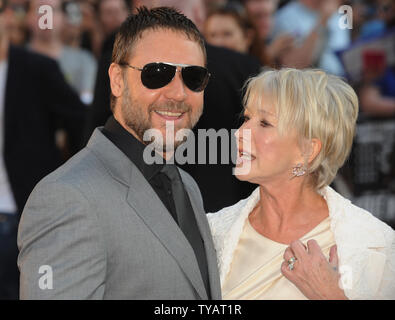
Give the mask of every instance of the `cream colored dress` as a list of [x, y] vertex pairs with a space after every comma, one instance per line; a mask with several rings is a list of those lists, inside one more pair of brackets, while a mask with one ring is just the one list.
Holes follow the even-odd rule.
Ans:
[[[230, 267], [230, 270], [223, 284], [222, 289], [223, 299], [228, 300], [237, 300], [241, 299], [246, 300], [268, 300], [283, 299], [298, 300], [307, 299], [290, 281], [283, 276], [280, 269], [283, 262], [283, 254], [288, 245], [276, 242], [265, 237], [257, 232], [251, 225], [247, 218]], [[330, 228], [330, 220], [329, 216], [313, 229], [300, 239], [306, 245], [308, 240], [313, 239], [317, 241], [325, 256], [329, 259], [329, 255], [330, 247], [335, 244], [334, 238]]]
[[[336, 242], [339, 261], [340, 280], [346, 296], [350, 299], [395, 299], [395, 231], [390, 227], [365, 210], [357, 207], [328, 186], [319, 191], [328, 204], [330, 229]], [[234, 205], [207, 215], [217, 253], [221, 284], [226, 291], [223, 295], [228, 299], [232, 297], [278, 299], [280, 294], [283, 299], [291, 299], [296, 291], [291, 291], [292, 286], [281, 287], [282, 280], [275, 280], [276, 274], [280, 278], [280, 262], [276, 263], [276, 259], [281, 259], [282, 255], [275, 251], [276, 244], [264, 238], [262, 243], [258, 242], [254, 248], [245, 245], [240, 240], [250, 214], [260, 200], [260, 192], [258, 186], [249, 197], [240, 201]], [[326, 255], [333, 241], [329, 240], [326, 246], [318, 239], [319, 244], [323, 248]], [[302, 239], [304, 243], [309, 237], [316, 238], [315, 233], [319, 230], [313, 230]], [[267, 253], [261, 252], [259, 248], [266, 247], [265, 242], [271, 244], [267, 248]], [[238, 248], [237, 261], [232, 264]], [[240, 285], [230, 288], [233, 281]], [[248, 274], [243, 279], [239, 274]], [[325, 222], [317, 229], [324, 228]], [[257, 280], [251, 282], [255, 275]], [[232, 275], [228, 278], [233, 266]], [[225, 283], [229, 279], [229, 284]]]

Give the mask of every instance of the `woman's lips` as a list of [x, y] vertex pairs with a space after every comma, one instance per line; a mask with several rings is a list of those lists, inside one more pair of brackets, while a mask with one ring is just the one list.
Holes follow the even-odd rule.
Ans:
[[249, 153], [244, 151], [239, 151], [238, 156], [236, 162], [237, 164], [241, 164], [245, 162], [250, 162], [256, 159], [256, 157]]

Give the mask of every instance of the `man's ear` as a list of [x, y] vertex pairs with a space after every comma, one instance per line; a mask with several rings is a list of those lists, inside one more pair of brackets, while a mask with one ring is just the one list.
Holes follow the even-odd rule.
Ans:
[[110, 84], [112, 93], [116, 98], [118, 98], [123, 95], [122, 94], [124, 89], [123, 70], [118, 64], [114, 63], [112, 63], [109, 68], [108, 72], [110, 80]]

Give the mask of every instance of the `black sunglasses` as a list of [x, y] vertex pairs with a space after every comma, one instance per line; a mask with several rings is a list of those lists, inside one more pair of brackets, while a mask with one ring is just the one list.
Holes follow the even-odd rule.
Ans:
[[172, 81], [177, 71], [177, 67], [180, 67], [183, 81], [186, 86], [191, 90], [195, 92], [199, 92], [204, 90], [208, 83], [210, 75], [207, 68], [199, 66], [181, 64], [177, 64], [165, 62], [155, 62], [146, 64], [142, 69], [137, 67], [132, 66], [127, 63], [121, 63], [120, 65], [127, 66], [136, 70], [141, 71], [141, 81], [144, 86], [150, 89], [156, 89], [164, 87]]

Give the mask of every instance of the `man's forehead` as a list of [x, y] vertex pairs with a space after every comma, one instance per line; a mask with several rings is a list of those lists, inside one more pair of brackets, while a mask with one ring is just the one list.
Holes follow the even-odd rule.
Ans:
[[[139, 38], [143, 40], [147, 38], [154, 37], [162, 37], [167, 35], [170, 36], [175, 37], [179, 37], [180, 41], [192, 41], [187, 35], [184, 31], [169, 28], [163, 27], [153, 27], [144, 30], [140, 33]], [[166, 42], [166, 38], [162, 38], [164, 42], [165, 40]]]
[[[177, 57], [188, 60], [194, 60], [194, 63], [199, 63], [200, 59], [204, 64], [204, 54], [198, 42], [188, 37], [186, 33], [182, 31], [165, 28], [149, 28], [151, 29], [144, 30], [138, 37], [133, 47], [131, 58], [139, 56], [149, 57], [161, 59], [164, 56], [169, 56], [169, 59], [173, 57], [177, 59]], [[182, 63], [181, 61], [169, 61], [167, 62]], [[185, 62], [187, 64], [191, 63]]]

